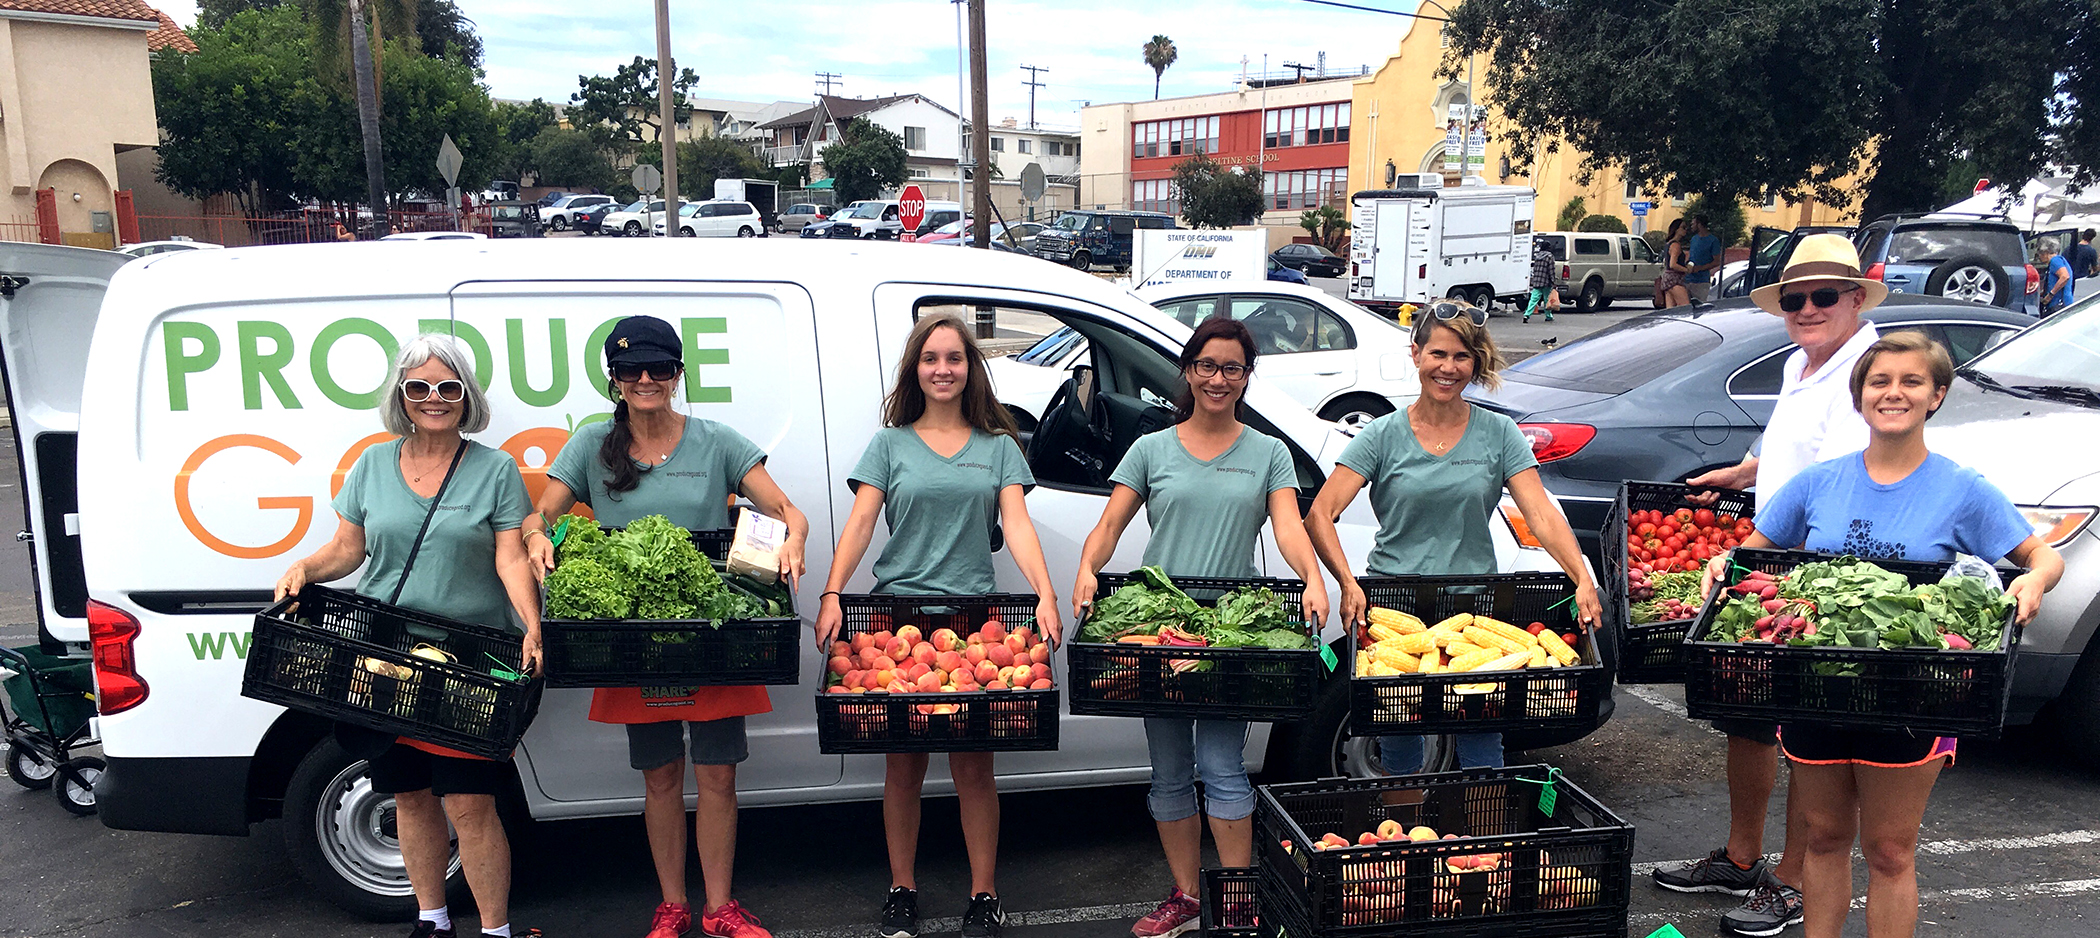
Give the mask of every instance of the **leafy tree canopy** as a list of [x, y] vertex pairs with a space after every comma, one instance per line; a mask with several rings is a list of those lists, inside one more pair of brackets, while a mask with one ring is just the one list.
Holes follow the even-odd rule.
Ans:
[[593, 189], [603, 191], [610, 190], [620, 183], [620, 173], [616, 170], [603, 138], [584, 130], [547, 126], [540, 131], [531, 144], [531, 156], [539, 185], [560, 187], [571, 190]]
[[1260, 171], [1240, 171], [1224, 168], [1206, 155], [1198, 154], [1174, 166], [1172, 181], [1185, 219], [1196, 228], [1223, 228], [1254, 223], [1262, 213], [1264, 201]]
[[1625, 222], [1615, 216], [1597, 214], [1586, 216], [1577, 223], [1574, 230], [1581, 232], [1623, 233], [1630, 231]]
[[[621, 66], [610, 76], [578, 76], [579, 90], [571, 96], [578, 122], [600, 122], [614, 126], [622, 143], [635, 147], [661, 140], [660, 102], [656, 60], [637, 56], [631, 63]], [[698, 81], [697, 73], [688, 68], [680, 71], [673, 81], [675, 121], [689, 121], [692, 109], [682, 103]]]
[[820, 154], [826, 170], [834, 180], [834, 192], [842, 205], [857, 200], [878, 198], [884, 190], [901, 186], [906, 180], [906, 154], [901, 137], [889, 130], [862, 117], [853, 117], [840, 126], [840, 140], [825, 147]]

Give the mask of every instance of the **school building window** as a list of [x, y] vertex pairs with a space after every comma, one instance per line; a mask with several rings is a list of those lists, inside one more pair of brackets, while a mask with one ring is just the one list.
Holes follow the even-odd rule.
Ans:
[[1179, 205], [1174, 193], [1172, 179], [1134, 181], [1132, 185], [1132, 208], [1137, 211], [1158, 212], [1179, 215]]
[[1133, 158], [1177, 156], [1216, 152], [1218, 148], [1219, 117], [1207, 117], [1133, 123]]
[[1345, 168], [1310, 170], [1274, 171], [1263, 174], [1265, 204], [1271, 209], [1307, 209], [1327, 205], [1338, 205], [1346, 198], [1347, 172]]
[[1343, 103], [1270, 110], [1265, 113], [1264, 146], [1271, 149], [1297, 146], [1349, 142], [1350, 103]]

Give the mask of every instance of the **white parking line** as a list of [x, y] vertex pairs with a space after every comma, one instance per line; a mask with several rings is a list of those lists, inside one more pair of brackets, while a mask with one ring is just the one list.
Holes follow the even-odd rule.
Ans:
[[[1928, 912], [1933, 906], [1978, 902], [2009, 901], [2040, 896], [2066, 896], [2100, 891], [2100, 878], [1997, 886], [1919, 891], [1920, 912]], [[1667, 913], [1645, 912], [1629, 915], [1629, 932], [1635, 935], [1645, 934], [1666, 923], [1677, 924], [1686, 920], [1684, 913]], [[1866, 902], [1864, 895], [1853, 898], [1850, 907], [1854, 910], [1864, 909]]]
[[[2100, 830], [2074, 830], [2026, 837], [1921, 842], [1916, 851], [1921, 855], [1947, 856], [1975, 852], [2078, 845], [2100, 843]], [[1687, 860], [1634, 863], [1631, 868], [1635, 876], [1649, 875], [1656, 869], [1682, 866], [1695, 861]], [[1780, 855], [1770, 854], [1766, 858], [1769, 863], [1776, 864]], [[1861, 856], [1855, 850], [1855, 860]]]

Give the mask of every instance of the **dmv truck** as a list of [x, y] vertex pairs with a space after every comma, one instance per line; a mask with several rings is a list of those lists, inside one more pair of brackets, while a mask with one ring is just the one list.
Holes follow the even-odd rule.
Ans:
[[1535, 193], [1530, 187], [1493, 185], [1431, 186], [1440, 176], [1423, 174], [1424, 187], [1361, 191], [1353, 195], [1348, 298], [1362, 306], [1392, 312], [1404, 303], [1420, 305], [1436, 298], [1460, 298], [1486, 309], [1497, 299], [1516, 299], [1528, 293]]

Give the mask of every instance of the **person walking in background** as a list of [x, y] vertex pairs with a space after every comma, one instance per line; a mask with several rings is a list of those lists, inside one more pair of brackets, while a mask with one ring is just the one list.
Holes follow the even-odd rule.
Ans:
[[2046, 316], [2069, 306], [2074, 298], [2073, 282], [2075, 278], [2070, 261], [2061, 253], [2056, 238], [2045, 237], [2038, 240], [2037, 248], [2044, 271], [2042, 277], [2041, 298], [2038, 312], [2040, 316]]
[[1718, 238], [1711, 233], [1709, 218], [1704, 213], [1692, 216], [1690, 229], [1692, 233], [1687, 247], [1688, 263], [1684, 276], [1684, 283], [1689, 302], [1708, 302], [1713, 274], [1722, 264], [1723, 246]]
[[1689, 244], [1692, 236], [1689, 222], [1679, 219], [1671, 223], [1669, 239], [1665, 246], [1664, 261], [1664, 271], [1662, 279], [1663, 299], [1662, 306], [1669, 307], [1690, 305], [1691, 297], [1686, 282], [1687, 273], [1690, 269]]
[[1545, 321], [1553, 321], [1553, 311], [1559, 307], [1558, 292], [1552, 272], [1554, 261], [1551, 250], [1544, 237], [1534, 237], [1532, 248], [1532, 261], [1529, 285], [1531, 290], [1522, 321], [1528, 323], [1534, 312], [1545, 305]]
[[2100, 276], [2100, 249], [2096, 249], [2093, 243], [2096, 236], [2096, 230], [2089, 228], [2081, 231], [2079, 243], [2074, 247], [2071, 266], [2073, 270], [2074, 278], [2081, 279], [2091, 277]]

